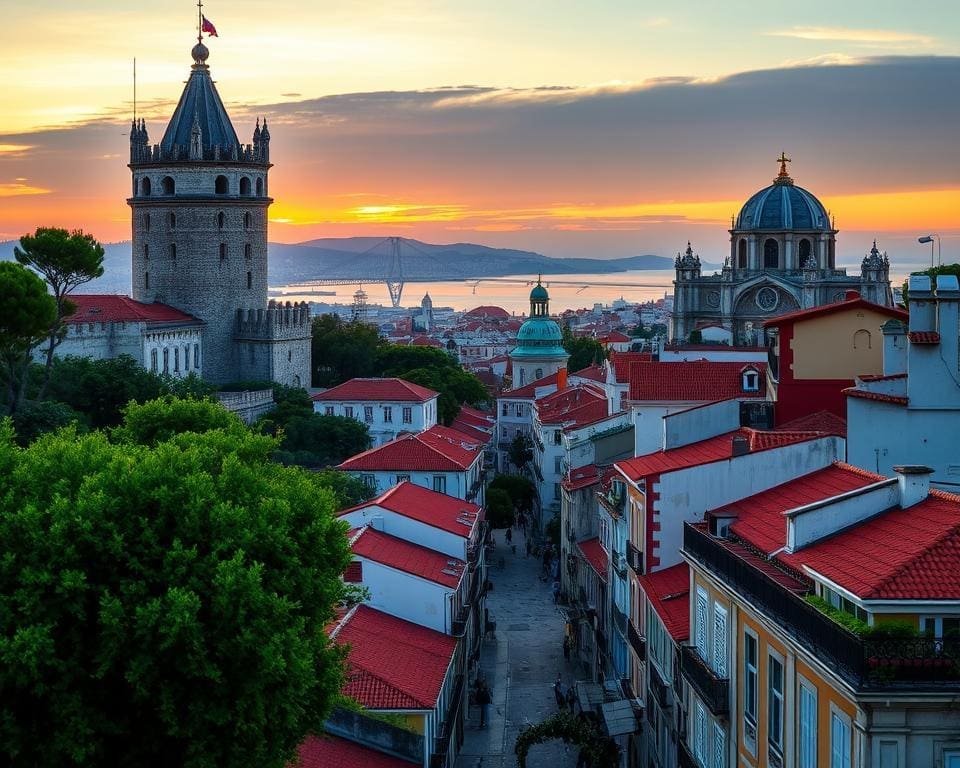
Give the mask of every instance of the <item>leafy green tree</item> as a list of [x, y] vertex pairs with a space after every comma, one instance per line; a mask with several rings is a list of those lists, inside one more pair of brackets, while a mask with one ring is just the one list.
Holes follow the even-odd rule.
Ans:
[[511, 499], [514, 508], [521, 511], [528, 512], [532, 510], [536, 496], [536, 489], [530, 480], [525, 477], [518, 475], [501, 474], [495, 477], [488, 486], [488, 499], [490, 491], [499, 489], [507, 492]]
[[29, 383], [32, 350], [46, 335], [56, 315], [56, 303], [48, 293], [44, 282], [29, 270], [18, 264], [3, 261], [0, 265], [0, 357], [3, 363], [6, 382], [6, 405], [8, 414], [13, 414], [24, 401]]
[[289, 419], [278, 432], [281, 439], [279, 451], [276, 458], [283, 463], [314, 467], [324, 467], [337, 464], [348, 458], [369, 448], [370, 439], [367, 425], [348, 417], [323, 415], [312, 413], [305, 415], [298, 415]]
[[[960, 264], [954, 263], [950, 264], [941, 265], [921, 271], [910, 273], [913, 275], [927, 275], [931, 277], [931, 281], [935, 284], [937, 275], [954, 275], [960, 277]], [[905, 305], [909, 306], [909, 282], [908, 280], [903, 283], [902, 290], [903, 301]]]
[[168, 385], [164, 378], [145, 369], [127, 354], [116, 358], [100, 360], [78, 357], [55, 358], [47, 394], [47, 398], [65, 403], [86, 417], [93, 428], [114, 427], [121, 421], [123, 408], [131, 401], [143, 403], [168, 393]]
[[13, 423], [16, 435], [16, 440], [19, 445], [26, 446], [43, 434], [54, 431], [68, 425], [73, 424], [77, 425], [78, 432], [86, 431], [84, 417], [64, 403], [53, 401], [33, 401], [27, 400], [13, 415]]
[[191, 397], [198, 398], [208, 398], [212, 396], [216, 390], [216, 387], [203, 379], [195, 373], [192, 372], [184, 378], [165, 377], [166, 392], [176, 397], [185, 398]]
[[337, 511], [363, 503], [373, 497], [375, 490], [371, 485], [347, 473], [332, 469], [323, 469], [314, 473], [318, 484], [330, 490], [335, 495]]
[[153, 446], [183, 433], [201, 433], [221, 429], [234, 434], [245, 432], [247, 428], [239, 418], [218, 403], [210, 400], [193, 398], [182, 399], [169, 395], [141, 404], [132, 401], [123, 410], [123, 423], [112, 431], [113, 441]]
[[356, 377], [375, 376], [375, 363], [377, 352], [385, 343], [381, 340], [375, 327], [359, 322], [346, 322], [336, 315], [325, 314], [315, 319], [312, 328], [312, 378], [314, 386], [329, 387]]
[[494, 488], [488, 491], [486, 498], [486, 515], [491, 528], [499, 529], [508, 528], [514, 524], [514, 506], [508, 491], [498, 488]]
[[562, 333], [562, 343], [564, 348], [570, 356], [567, 362], [567, 369], [569, 373], [574, 373], [602, 360], [606, 359], [606, 353], [602, 345], [595, 339], [587, 337], [574, 337], [568, 326], [564, 326]]
[[428, 388], [438, 392], [438, 420], [448, 426], [456, 417], [463, 403], [474, 405], [485, 402], [488, 398], [488, 393], [480, 380], [474, 375], [457, 367], [445, 368], [419, 368], [397, 373], [391, 372], [385, 375], [396, 375], [405, 380]]
[[508, 452], [509, 459], [514, 466], [521, 469], [527, 465], [533, 458], [532, 442], [529, 436], [519, 431], [511, 442]]
[[306, 734], [319, 731], [343, 682], [342, 655], [324, 632], [345, 592], [340, 576], [350, 560], [344, 525], [333, 518], [334, 496], [309, 473], [271, 462], [275, 440], [249, 431], [228, 429], [177, 435], [154, 446], [110, 443], [102, 432], [79, 436], [68, 429], [44, 436], [26, 448], [17, 448], [9, 422], [0, 425], [0, 739], [7, 766], [37, 768], [60, 766], [182, 766], [186, 768], [285, 767]]
[[55, 350], [65, 336], [66, 328], [63, 318], [73, 313], [76, 307], [65, 298], [71, 291], [103, 274], [104, 249], [96, 239], [80, 230], [69, 232], [65, 229], [38, 227], [33, 235], [24, 235], [20, 240], [20, 247], [14, 247], [14, 257], [21, 264], [32, 269], [42, 276], [51, 289], [56, 306], [55, 317], [48, 331], [44, 376], [40, 391], [41, 399], [48, 384], [52, 369]]
[[544, 527], [544, 533], [553, 545], [555, 550], [559, 551], [561, 543], [561, 522], [559, 514], [555, 513]]

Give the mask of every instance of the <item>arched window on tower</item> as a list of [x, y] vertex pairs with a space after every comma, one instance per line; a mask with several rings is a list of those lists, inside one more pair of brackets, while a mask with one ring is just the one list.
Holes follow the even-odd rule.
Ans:
[[222, 175], [218, 175], [215, 180], [215, 194], [224, 195], [228, 194], [228, 180], [226, 176]]
[[779, 244], [774, 238], [768, 238], [764, 243], [764, 269], [775, 269], [779, 268]]
[[252, 259], [252, 247], [250, 243], [246, 243], [244, 246], [244, 253], [245, 259]]
[[737, 267], [740, 269], [746, 269], [748, 265], [747, 260], [747, 242], [745, 239], [741, 239], [738, 243], [738, 248]]
[[169, 374], [169, 351], [166, 347], [163, 350], [163, 374]]
[[855, 332], [853, 339], [853, 348], [856, 350], [864, 350], [871, 349], [871, 335], [869, 331], [865, 329], [860, 329]]
[[144, 225], [144, 230], [149, 233], [151, 226], [151, 218], [149, 213], [145, 213], [143, 221]]
[[165, 176], [162, 181], [162, 190], [164, 195], [171, 195], [175, 194], [175, 183], [174, 179], [170, 176]]
[[227, 247], [226, 243], [220, 243], [219, 248], [219, 256], [221, 264], [225, 262], [227, 258]]
[[246, 276], [247, 285], [247, 289], [252, 289], [252, 273], [251, 271], [247, 271]]
[[828, 244], [828, 255], [829, 269], [835, 269], [835, 241], [831, 239]]
[[240, 180], [240, 196], [250, 196], [251, 192], [251, 183], [249, 178], [244, 176]]
[[149, 260], [149, 245], [145, 243], [143, 246], [143, 252], [144, 260]]
[[223, 229], [225, 224], [225, 215], [222, 211], [217, 214], [217, 223], [218, 229]]
[[153, 372], [157, 372], [158, 364], [158, 358], [157, 349], [151, 349], [150, 357], [151, 361], [151, 366], [150, 370]]
[[143, 196], [150, 196], [151, 192], [151, 183], [149, 177], [143, 177], [141, 184], [141, 192]]
[[798, 251], [799, 265], [801, 268], [805, 267], [807, 261], [811, 255], [812, 249], [811, 240], [804, 238], [799, 241]]
[[149, 290], [150, 286], [149, 279], [149, 274], [150, 273], [146, 272], [144, 274], [144, 278], [145, 290]]
[[257, 178], [256, 183], [256, 196], [261, 197], [263, 196], [263, 178]]
[[250, 212], [245, 212], [243, 220], [245, 229], [249, 229], [251, 225], [252, 218]]
[[175, 213], [171, 212], [169, 215], [169, 224], [171, 230], [176, 229], [177, 219]]
[[535, 380], [539, 380], [539, 379], [543, 378], [543, 369], [538, 367], [535, 371]]
[[169, 249], [170, 256], [171, 260], [176, 260], [177, 254], [177, 247], [175, 243], [171, 243]]

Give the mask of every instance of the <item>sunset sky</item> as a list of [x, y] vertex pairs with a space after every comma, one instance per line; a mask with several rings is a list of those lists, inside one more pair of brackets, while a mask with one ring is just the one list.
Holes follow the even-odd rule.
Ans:
[[[942, 235], [943, 261], [960, 261], [960, 6], [942, 0], [757, 3], [752, 0], [658, 2], [545, 0], [460, 2], [397, 0], [316, 3], [236, 0], [204, 5], [220, 36], [209, 40], [211, 70], [242, 141], [249, 141], [256, 115], [268, 116], [272, 133], [271, 241], [298, 242], [325, 236], [399, 234], [435, 242], [471, 241], [565, 256], [671, 255], [691, 240], [707, 261], [722, 261], [730, 218], [751, 193], [771, 182], [781, 149], [793, 158], [793, 178], [822, 199], [840, 227], [840, 262], [858, 263], [874, 236], [895, 262], [923, 263], [930, 254], [915, 238], [932, 231]], [[126, 131], [132, 114], [132, 59], [137, 58], [138, 112], [147, 119], [151, 141], [158, 142], [190, 68], [197, 7], [184, 0], [160, 4], [6, 0], [0, 43], [0, 240], [15, 238], [41, 224], [81, 227], [107, 242], [130, 238]]]

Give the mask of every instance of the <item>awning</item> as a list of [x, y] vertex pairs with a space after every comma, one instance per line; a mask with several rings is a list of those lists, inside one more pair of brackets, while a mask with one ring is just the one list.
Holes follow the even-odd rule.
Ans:
[[633, 733], [639, 731], [639, 727], [631, 701], [624, 699], [602, 704], [601, 708], [604, 725], [607, 735], [613, 737]]

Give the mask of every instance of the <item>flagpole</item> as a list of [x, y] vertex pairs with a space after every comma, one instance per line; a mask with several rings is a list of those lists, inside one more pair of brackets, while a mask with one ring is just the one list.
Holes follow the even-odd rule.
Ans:
[[202, 0], [198, 0], [197, 4], [198, 8], [198, 43], [202, 43]]
[[137, 104], [136, 83], [136, 56], [133, 59], [133, 118], [136, 123], [136, 116], [137, 112], [136, 108]]

